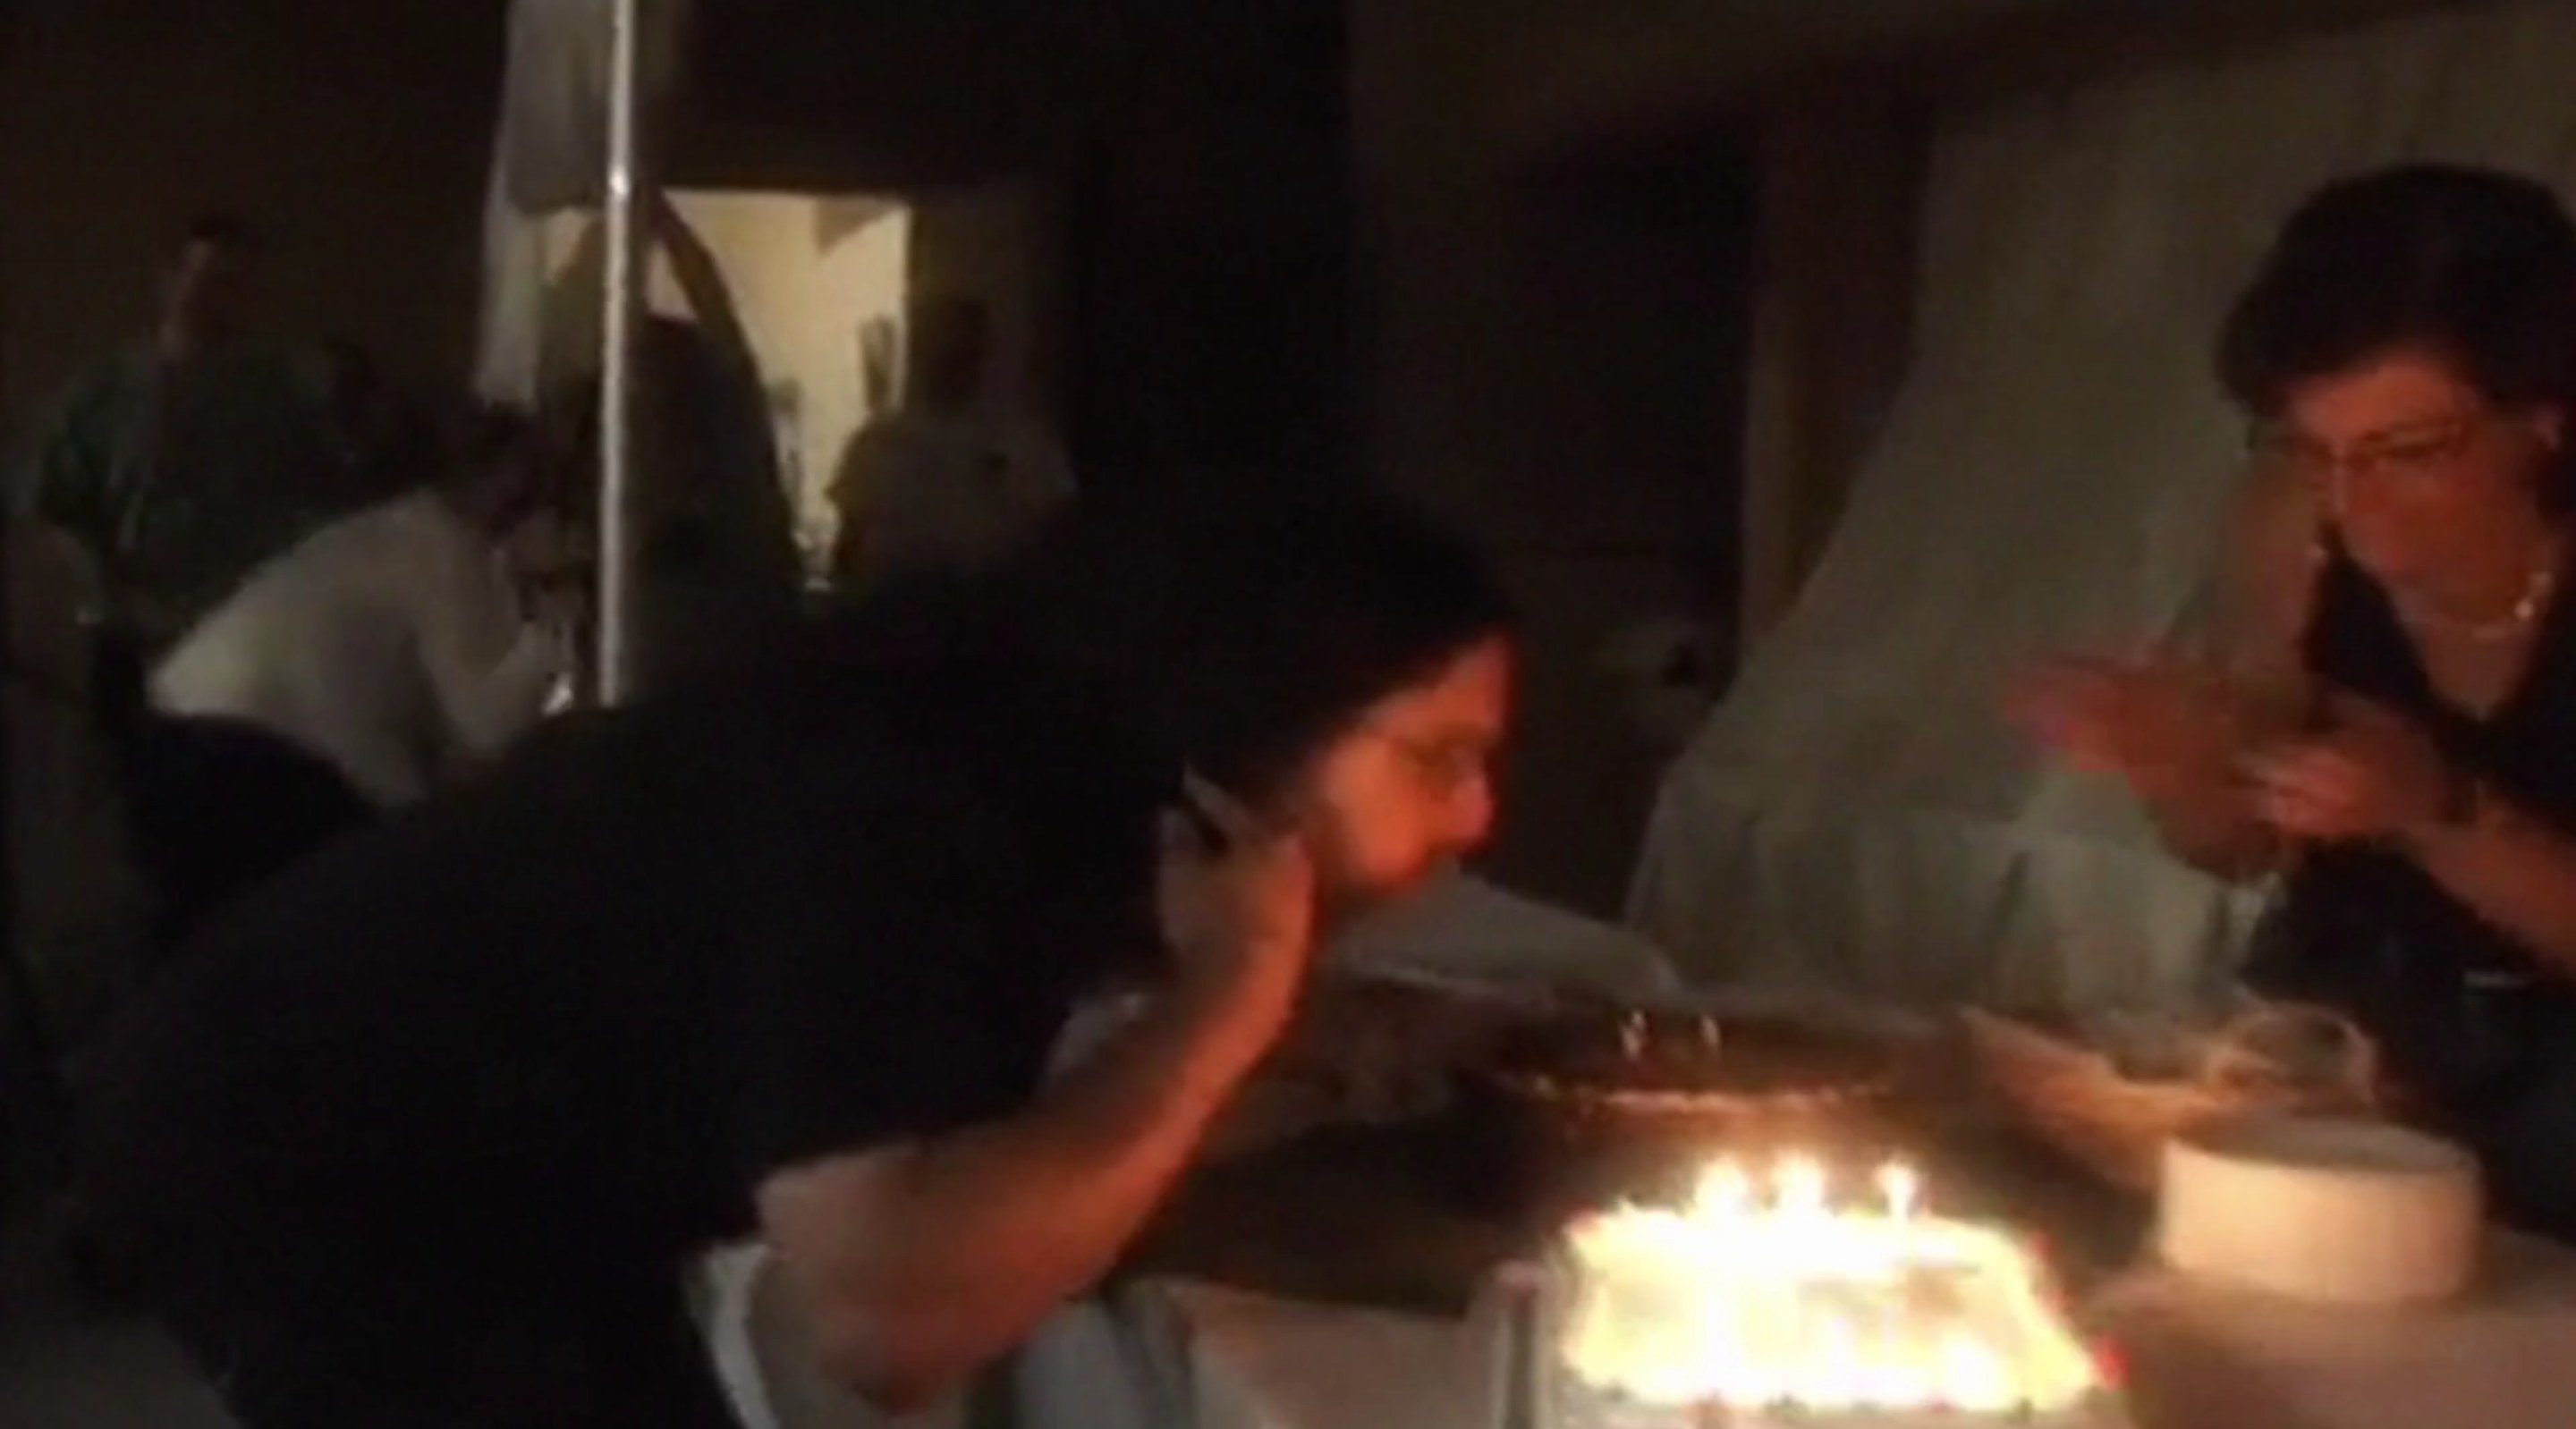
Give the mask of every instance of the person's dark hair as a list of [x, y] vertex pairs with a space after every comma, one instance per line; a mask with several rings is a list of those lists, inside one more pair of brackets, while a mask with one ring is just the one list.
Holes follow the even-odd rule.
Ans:
[[[725, 432], [742, 425], [766, 436], [764, 394], [741, 374], [704, 330], [693, 322], [651, 314], [640, 325], [635, 355], [640, 376], [638, 402], [644, 418], [665, 442], [674, 440], [699, 449], [721, 449]], [[556, 387], [544, 401], [549, 429], [591, 461], [596, 461], [603, 377], [595, 365]], [[733, 479], [722, 472], [691, 472], [697, 479]]]
[[[1482, 639], [1512, 632], [1518, 613], [1480, 551], [1404, 505], [1370, 494], [1335, 495], [1107, 509], [1088, 496], [1003, 569], [978, 574], [914, 573], [873, 586], [819, 631], [819, 657], [790, 663], [825, 675], [827, 690], [854, 676], [863, 690], [894, 682], [917, 691], [1007, 689], [1040, 751], [1072, 739], [1104, 804], [1143, 784], [1170, 797], [1188, 768], [1256, 806], [1274, 799], [1303, 765], [1377, 701], [1431, 676]], [[1040, 755], [1026, 777], [1072, 777], [1064, 759]], [[837, 695], [804, 702], [831, 709]]]
[[450, 447], [458, 467], [469, 470], [480, 470], [525, 449], [537, 439], [538, 419], [525, 409], [506, 402], [476, 401], [467, 403], [455, 418]]
[[443, 442], [445, 479], [455, 489], [489, 489], [506, 475], [509, 485], [493, 492], [500, 499], [493, 515], [497, 521], [514, 521], [542, 509], [563, 509], [571, 500], [568, 473], [543, 448], [543, 432], [537, 415], [509, 403], [477, 400], [461, 403], [446, 424]]
[[[2217, 357], [2218, 376], [2232, 398], [2257, 418], [2276, 416], [2294, 388], [2395, 350], [2417, 348], [2438, 354], [2500, 407], [2576, 404], [2576, 225], [2552, 190], [2533, 180], [2496, 170], [2444, 165], [2414, 165], [2377, 171], [2334, 182], [2309, 197], [2291, 216], [2223, 326]], [[2545, 496], [2554, 511], [2576, 504], [2576, 472], [2555, 471]]]
[[1246, 498], [1212, 506], [1119, 511], [1079, 510], [1046, 533], [1020, 565], [1021, 589], [1037, 621], [1032, 666], [1062, 673], [1070, 701], [1112, 718], [1169, 769], [1189, 768], [1254, 803], [1271, 799], [1308, 759], [1379, 699], [1433, 675], [1472, 644], [1512, 629], [1517, 615], [1503, 585], [1477, 549], [1407, 506], [1373, 495], [1339, 492], [1282, 499]]

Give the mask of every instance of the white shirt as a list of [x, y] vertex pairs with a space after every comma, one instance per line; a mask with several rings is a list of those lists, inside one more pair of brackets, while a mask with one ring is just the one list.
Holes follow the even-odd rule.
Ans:
[[494, 755], [537, 723], [570, 662], [566, 635], [528, 619], [496, 547], [437, 494], [409, 494], [327, 526], [256, 571], [244, 586], [196, 627], [153, 674], [153, 701], [171, 714], [233, 717], [257, 724], [330, 761], [360, 792], [384, 807], [419, 799], [457, 764]]
[[853, 439], [836, 475], [832, 494], [846, 532], [840, 544], [841, 574], [868, 580], [917, 569], [975, 569], [1004, 555], [1074, 494], [1074, 480], [1060, 449], [1040, 431], [989, 412], [938, 413], [906, 409], [871, 423]]

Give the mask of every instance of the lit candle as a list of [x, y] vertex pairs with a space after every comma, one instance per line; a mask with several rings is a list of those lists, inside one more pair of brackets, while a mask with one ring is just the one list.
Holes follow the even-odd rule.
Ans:
[[1785, 1213], [1799, 1215], [1823, 1215], [1827, 1204], [1827, 1176], [1821, 1164], [1809, 1158], [1795, 1157], [1782, 1161], [1775, 1171], [1773, 1181], [1775, 1201], [1779, 1209]]
[[1918, 1200], [1920, 1184], [1918, 1175], [1913, 1169], [1899, 1162], [1890, 1162], [1879, 1169], [1876, 1179], [1889, 1218], [1901, 1221], [1911, 1218]]
[[1722, 1220], [1731, 1220], [1741, 1217], [1752, 1203], [1752, 1187], [1750, 1177], [1740, 1165], [1730, 1158], [1711, 1162], [1702, 1172], [1695, 1193], [1695, 1210], [1699, 1215]]

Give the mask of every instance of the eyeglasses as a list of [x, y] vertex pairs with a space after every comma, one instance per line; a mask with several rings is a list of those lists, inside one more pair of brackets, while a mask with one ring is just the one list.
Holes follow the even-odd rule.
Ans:
[[1488, 775], [1493, 753], [1491, 746], [1482, 740], [1457, 739], [1426, 740], [1378, 726], [1365, 726], [1363, 731], [1383, 743], [1434, 792], [1445, 796], [1465, 790]]
[[2482, 410], [2407, 424], [2361, 440], [2340, 451], [2303, 434], [2281, 427], [2260, 428], [2249, 438], [2249, 451], [2259, 461], [2278, 465], [2325, 489], [2338, 490], [2343, 482], [2386, 478], [2398, 484], [2428, 484], [2448, 478], [2475, 444], [2493, 414]]

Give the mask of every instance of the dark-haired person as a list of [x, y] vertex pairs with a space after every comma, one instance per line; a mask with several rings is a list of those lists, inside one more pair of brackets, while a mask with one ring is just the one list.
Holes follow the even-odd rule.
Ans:
[[318, 521], [355, 502], [333, 490], [327, 422], [312, 381], [260, 332], [260, 245], [256, 234], [237, 219], [211, 215], [190, 225], [164, 273], [153, 328], [145, 340], [78, 381], [34, 447], [31, 495], [37, 514], [80, 540], [100, 570], [116, 627], [138, 644], [143, 659], [154, 658], [255, 568]]
[[[635, 442], [636, 597], [630, 695], [719, 675], [797, 615], [803, 603], [805, 571], [768, 396], [753, 344], [712, 250], [666, 196], [651, 209], [651, 235], [685, 303], [689, 318], [649, 317], [638, 336], [638, 364], [654, 396], [640, 411], [646, 428]], [[549, 388], [549, 412], [560, 418], [579, 467], [597, 465], [599, 266], [605, 259], [605, 224], [590, 224], [555, 290], [558, 296], [549, 345], [595, 360]]]
[[[251, 1429], [318, 1424], [719, 1426], [731, 1421], [680, 1297], [682, 1263], [712, 1242], [757, 1227], [837, 1377], [885, 1404], [911, 1404], [957, 1381], [1105, 1273], [1196, 1151], [1205, 1128], [1291, 1016], [1320, 927], [1414, 883], [1481, 838], [1493, 813], [1485, 766], [1504, 732], [1511, 660], [1506, 602], [1477, 556], [1405, 513], [1353, 498], [1175, 524], [1076, 519], [985, 581], [885, 588], [759, 679], [714, 682], [551, 724], [484, 779], [348, 840], [258, 894], [193, 950], [102, 1058], [82, 1156], [89, 1204]], [[1152, 1007], [1041, 1090], [1049, 1050], [1077, 999], [1144, 976]]]
[[2076, 661], [2041, 678], [2025, 711], [2046, 737], [2077, 759], [2127, 776], [2182, 857], [2226, 875], [2283, 874], [2285, 895], [2261, 932], [2246, 977], [2258, 990], [2347, 1008], [2383, 1043], [2392, 1072], [2417, 1113], [2482, 1156], [2496, 1209], [2510, 1221], [2564, 1238], [2576, 1232], [2576, 614], [2565, 595], [2576, 481], [2566, 426], [2576, 394], [2576, 227], [2550, 190], [2502, 172], [2424, 165], [2368, 174], [2323, 188], [2293, 215], [2226, 324], [2218, 360], [2224, 384], [2255, 422], [2262, 473], [2237, 532], [2229, 658], [2218, 669]]

